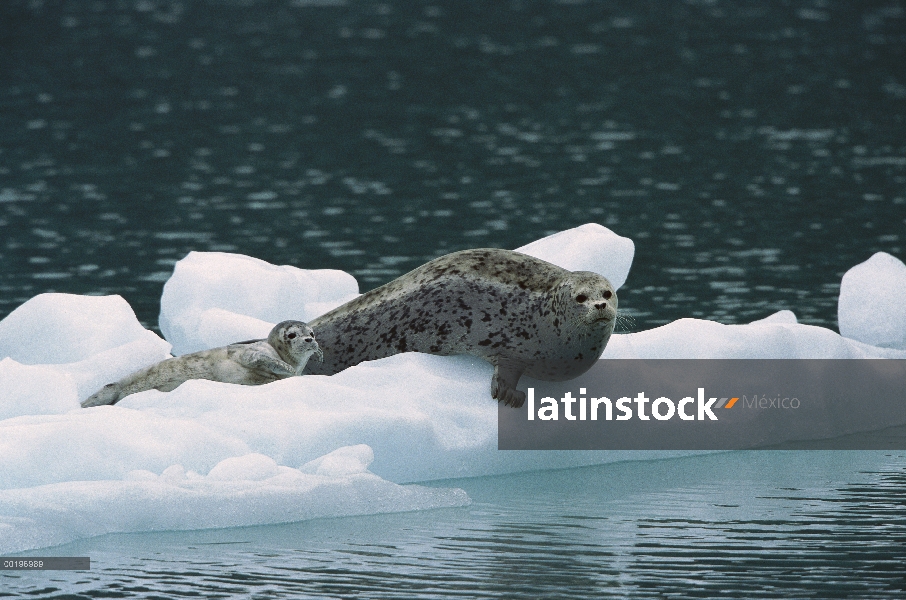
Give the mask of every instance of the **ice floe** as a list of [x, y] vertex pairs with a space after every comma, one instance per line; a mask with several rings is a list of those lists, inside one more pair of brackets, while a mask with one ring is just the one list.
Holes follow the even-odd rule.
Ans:
[[[116, 405], [81, 410], [78, 403], [104, 384], [170, 355], [185, 353], [267, 335], [273, 324], [286, 319], [310, 320], [358, 294], [356, 279], [338, 270], [307, 271], [234, 254], [192, 253], [178, 263], [162, 294], [160, 324], [167, 342], [142, 327], [123, 298], [44, 294], [29, 300], [0, 323], [0, 553], [16, 552], [110, 532], [258, 525], [321, 517], [458, 506], [470, 502], [462, 490], [401, 483], [677, 455], [682, 452], [497, 451], [497, 407], [488, 394], [492, 366], [468, 356], [442, 357], [409, 353], [359, 365], [336, 375], [296, 377], [257, 387], [193, 380], [168, 393], [152, 390], [129, 396]], [[847, 337], [825, 328], [799, 324], [792, 312], [784, 311], [747, 325], [729, 325], [687, 318], [647, 331], [613, 336], [603, 358], [906, 358], [895, 335], [865, 337], [862, 324], [846, 330], [842, 323], [867, 305], [846, 304], [847, 278], [841, 290], [841, 326]], [[625, 281], [634, 253], [633, 241], [591, 223], [538, 241], [519, 249], [568, 269], [601, 272], [618, 287]], [[895, 301], [904, 291], [877, 285], [872, 293], [881, 303], [874, 316], [902, 333]], [[882, 276], [897, 277], [897, 267], [886, 262]], [[47, 344], [47, 330], [55, 331], [52, 344]]]

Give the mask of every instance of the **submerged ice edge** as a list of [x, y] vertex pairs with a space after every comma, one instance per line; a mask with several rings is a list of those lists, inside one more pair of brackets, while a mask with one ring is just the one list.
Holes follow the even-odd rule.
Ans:
[[62, 544], [78, 539], [112, 533], [187, 530], [277, 524], [321, 518], [351, 516], [466, 506], [472, 502], [463, 490], [456, 488], [431, 488], [415, 485], [400, 485], [384, 480], [366, 470], [373, 455], [368, 445], [341, 448], [298, 469], [278, 465], [268, 456], [253, 454], [223, 460], [206, 477], [175, 464], [159, 475], [143, 470], [132, 471], [121, 481], [72, 481], [21, 489], [0, 490], [0, 553], [13, 553]]

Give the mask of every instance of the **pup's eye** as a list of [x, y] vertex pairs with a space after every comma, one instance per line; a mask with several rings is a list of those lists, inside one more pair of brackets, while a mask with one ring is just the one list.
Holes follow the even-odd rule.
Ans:
[[608, 290], [603, 293], [603, 297], [606, 299], [610, 299], [612, 296], [612, 292]]
[[588, 298], [585, 294], [581, 294], [576, 297], [576, 302], [579, 303], [584, 303]]
[[287, 335], [288, 339], [293, 339], [298, 336], [297, 335], [297, 334], [293, 332], [294, 333], [290, 333]]

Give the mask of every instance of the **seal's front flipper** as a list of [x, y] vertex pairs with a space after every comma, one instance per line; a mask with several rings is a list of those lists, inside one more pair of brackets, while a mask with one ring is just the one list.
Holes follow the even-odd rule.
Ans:
[[121, 385], [115, 383], [111, 383], [106, 385], [100, 390], [82, 402], [81, 405], [84, 408], [105, 405], [112, 405], [120, 400]]
[[519, 379], [525, 370], [526, 366], [520, 363], [499, 358], [495, 369], [491, 384], [491, 397], [508, 406], [512, 406], [518, 408], [523, 406], [526, 397], [525, 393], [516, 389]]
[[288, 377], [296, 374], [295, 368], [281, 359], [272, 357], [265, 353], [257, 350], [248, 349], [239, 353], [236, 360], [243, 366], [250, 369], [265, 371], [273, 374], [279, 377]]

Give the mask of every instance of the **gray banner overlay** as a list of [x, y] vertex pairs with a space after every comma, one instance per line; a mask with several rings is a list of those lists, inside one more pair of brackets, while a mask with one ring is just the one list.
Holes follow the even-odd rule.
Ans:
[[90, 557], [0, 557], [0, 571], [5, 570], [90, 570]]
[[522, 378], [519, 388], [530, 396], [522, 408], [499, 406], [498, 448], [502, 450], [540, 449], [685, 450], [724, 450], [762, 448], [785, 449], [906, 449], [906, 360], [626, 360], [601, 360], [589, 372], [573, 380], [554, 383]]

